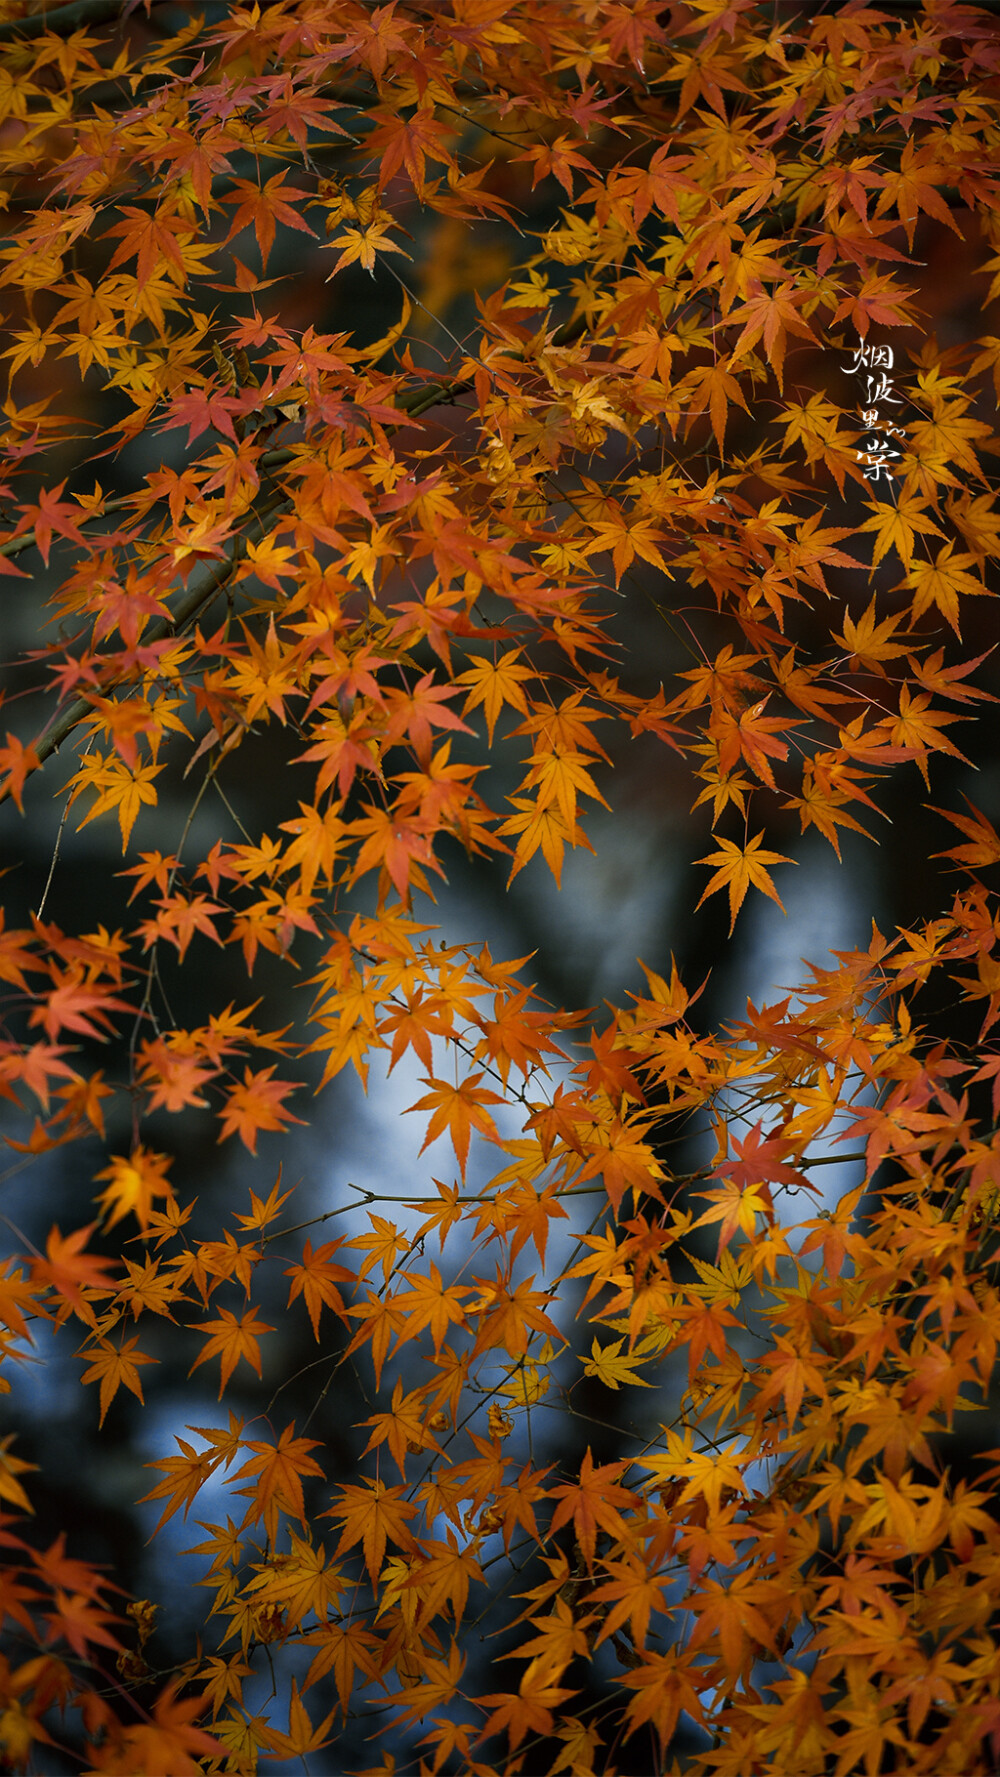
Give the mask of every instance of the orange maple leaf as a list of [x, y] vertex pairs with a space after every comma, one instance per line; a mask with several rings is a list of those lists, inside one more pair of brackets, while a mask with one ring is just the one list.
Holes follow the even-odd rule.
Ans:
[[342, 1297], [336, 1286], [337, 1282], [354, 1282], [354, 1274], [347, 1268], [331, 1263], [329, 1255], [341, 1248], [342, 1241], [327, 1242], [313, 1253], [311, 1242], [307, 1237], [304, 1245], [301, 1263], [286, 1268], [284, 1275], [292, 1279], [289, 1291], [288, 1306], [301, 1294], [307, 1306], [315, 1337], [319, 1338], [319, 1320], [322, 1307], [326, 1306], [346, 1322], [347, 1313]]
[[200, 1767], [193, 1760], [224, 1758], [227, 1749], [221, 1741], [193, 1724], [210, 1707], [208, 1697], [203, 1695], [177, 1699], [181, 1681], [174, 1680], [155, 1702], [151, 1721], [125, 1730], [122, 1758], [127, 1762], [123, 1767], [136, 1777], [193, 1777]]
[[294, 1422], [284, 1428], [276, 1444], [248, 1439], [246, 1447], [255, 1453], [237, 1472], [234, 1479], [239, 1480], [249, 1476], [258, 1476], [256, 1489], [244, 1488], [245, 1493], [254, 1492], [254, 1500], [247, 1514], [246, 1523], [256, 1522], [263, 1517], [268, 1534], [273, 1540], [276, 1533], [278, 1510], [284, 1511], [304, 1522], [305, 1515], [301, 1476], [305, 1475], [322, 1476], [323, 1470], [309, 1452], [320, 1446], [319, 1440], [294, 1437]]
[[86, 1242], [98, 1224], [94, 1222], [63, 1238], [57, 1225], [52, 1227], [47, 1239], [45, 1259], [32, 1260], [31, 1271], [33, 1281], [46, 1284], [64, 1298], [56, 1317], [63, 1320], [70, 1311], [94, 1326], [94, 1313], [90, 1304], [91, 1298], [112, 1294], [106, 1274], [117, 1266], [117, 1260], [85, 1251]]
[[251, 1307], [241, 1319], [223, 1307], [218, 1320], [204, 1322], [198, 1330], [210, 1341], [192, 1364], [189, 1374], [215, 1354], [221, 1356], [221, 1378], [218, 1398], [221, 1399], [237, 1362], [244, 1358], [261, 1376], [261, 1360], [258, 1335], [276, 1330], [271, 1326], [257, 1321], [257, 1307]]
[[456, 1086], [431, 1076], [424, 1076], [424, 1083], [433, 1089], [410, 1107], [408, 1111], [433, 1110], [421, 1152], [448, 1128], [464, 1181], [472, 1127], [490, 1140], [499, 1144], [500, 1138], [495, 1122], [484, 1106], [503, 1103], [502, 1096], [477, 1084], [483, 1078], [482, 1071], [469, 1075]]
[[220, 1141], [237, 1132], [250, 1153], [255, 1154], [258, 1132], [281, 1130], [286, 1123], [302, 1123], [302, 1119], [296, 1117], [284, 1108], [283, 1100], [299, 1086], [300, 1082], [284, 1082], [272, 1079], [274, 1066], [254, 1073], [247, 1065], [244, 1074], [244, 1083], [231, 1088], [222, 1117]]
[[597, 1531], [603, 1529], [616, 1540], [629, 1537], [629, 1526], [618, 1507], [633, 1508], [639, 1503], [637, 1495], [617, 1484], [619, 1476], [630, 1466], [624, 1459], [595, 1468], [589, 1446], [580, 1467], [579, 1480], [550, 1488], [550, 1496], [559, 1500], [551, 1521], [552, 1534], [572, 1518], [577, 1539], [589, 1572], [593, 1568]]
[[137, 1337], [132, 1337], [117, 1347], [102, 1339], [97, 1354], [81, 1378], [84, 1383], [100, 1380], [100, 1415], [99, 1426], [103, 1426], [108, 1409], [122, 1382], [142, 1404], [144, 1400], [137, 1365], [160, 1361], [136, 1349], [138, 1342]]
[[363, 1545], [365, 1563], [370, 1577], [374, 1580], [382, 1566], [387, 1540], [410, 1554], [417, 1546], [407, 1527], [407, 1521], [416, 1515], [416, 1507], [404, 1500], [402, 1488], [387, 1488], [381, 1481], [365, 1482], [360, 1486], [344, 1485], [337, 1489], [337, 1503], [322, 1515], [331, 1517], [344, 1525], [336, 1552], [338, 1556], [359, 1542]]
[[554, 1712], [579, 1692], [552, 1683], [550, 1676], [543, 1668], [531, 1666], [526, 1670], [517, 1693], [496, 1693], [482, 1696], [478, 1701], [494, 1710], [478, 1737], [479, 1742], [505, 1729], [512, 1748], [516, 1748], [529, 1732], [545, 1736], [551, 1735], [555, 1720]]

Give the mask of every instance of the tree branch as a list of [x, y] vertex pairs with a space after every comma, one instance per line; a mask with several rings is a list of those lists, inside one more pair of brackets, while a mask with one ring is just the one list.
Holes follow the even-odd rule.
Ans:
[[122, 23], [125, 0], [73, 0], [72, 4], [66, 4], [51, 10], [0, 23], [0, 42], [34, 38], [50, 32], [60, 35], [69, 35], [79, 28], [112, 20]]
[[[142, 639], [145, 645], [180, 633], [210, 602], [223, 587], [237, 565], [238, 557], [235, 553], [223, 561], [210, 564], [199, 574], [195, 575], [172, 614], [153, 623]], [[32, 744], [40, 765], [57, 750], [75, 727], [93, 713], [93, 705], [89, 699], [81, 697], [72, 702]], [[237, 540], [258, 542], [278, 510], [290, 502], [283, 496], [259, 513]], [[0, 784], [0, 804], [8, 797], [10, 779]]]

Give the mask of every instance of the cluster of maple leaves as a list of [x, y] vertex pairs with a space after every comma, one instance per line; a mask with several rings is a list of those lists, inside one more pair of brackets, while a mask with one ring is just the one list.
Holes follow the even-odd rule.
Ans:
[[[205, 1528], [206, 1642], [179, 1670], [155, 1669], [152, 1600], [131, 1602], [60, 1539], [42, 1552], [30, 1532], [30, 1465], [2, 1440], [0, 1763], [38, 1773], [53, 1755], [105, 1774], [242, 1772], [324, 1748], [346, 1722], [389, 1707], [397, 1738], [369, 1771], [630, 1773], [634, 1752], [706, 1774], [986, 1773], [1000, 1747], [999, 1541], [990, 1450], [976, 1485], [951, 1478], [938, 1451], [957, 1414], [989, 1403], [1000, 1331], [1000, 926], [992, 880], [1000, 838], [978, 809], [944, 810], [960, 885], [941, 917], [815, 967], [798, 995], [706, 1035], [676, 968], [597, 1025], [544, 1003], [515, 961], [438, 939], [426, 915], [453, 841], [509, 878], [587, 844], [585, 806], [608, 805], [618, 738], [648, 735], [705, 820], [706, 897], [724, 893], [734, 925], [750, 889], [777, 900], [775, 827], [864, 832], [892, 772], [921, 783], [990, 696], [960, 628], [1000, 551], [984, 406], [1000, 388], [1000, 338], [944, 347], [921, 327], [918, 247], [927, 218], [979, 249], [990, 302], [1000, 293], [1000, 34], [989, 14], [963, 5], [840, 7], [812, 18], [745, 0], [450, 0], [449, 5], [278, 0], [157, 27], [158, 6], [0, 4], [0, 281], [5, 369], [0, 574], [46, 569], [45, 726], [0, 746], [0, 795], [27, 816], [65, 750], [59, 793], [75, 820], [117, 819], [131, 908], [120, 928], [67, 932], [43, 914], [0, 932], [0, 1077], [17, 1164], [112, 1130], [87, 1221], [2, 1264], [2, 1388], [19, 1389], [40, 1322], [74, 1339], [102, 1421], [122, 1387], [141, 1402], [150, 1316], [194, 1329], [222, 1402], [238, 1365], [265, 1373], [271, 1334], [254, 1291], [276, 1271], [336, 1374], [363, 1365], [379, 1402], [356, 1478], [325, 1491], [322, 1441], [277, 1418], [198, 1427], [152, 1464], [161, 1525], [181, 1510]], [[171, 1118], [209, 1111], [247, 1149], [306, 1120], [295, 1061], [318, 1056], [322, 1082], [412, 1053], [423, 1067], [424, 1144], [451, 1143], [394, 1220], [375, 1202], [362, 1235], [303, 1227], [280, 1180], [210, 1241], [189, 1237], [191, 1203], [166, 1151]], [[210, 945], [315, 962], [305, 1034], [271, 1027], [258, 995], [181, 1027], [162, 996], [158, 957], [192, 970]], [[822, 387], [873, 329], [895, 343], [909, 407], [899, 469], [875, 484], [861, 470], [857, 418]], [[537, 1462], [527, 1441], [545, 1406], [569, 1417], [582, 1378], [605, 1390], [656, 1389], [657, 1413], [612, 1462]], [[274, 833], [241, 817], [200, 856], [192, 816], [249, 735], [264, 732], [293, 789]], [[375, 342], [296, 321], [287, 267], [333, 281], [355, 266], [392, 283], [395, 323]], [[651, 696], [621, 683], [621, 613], [633, 588], [653, 605], [669, 665]], [[162, 436], [163, 460], [132, 494], [67, 486], [68, 448], [92, 478], [116, 448]], [[913, 1022], [932, 976], [984, 1012], [977, 1044], [962, 1049]], [[274, 1648], [309, 1650], [275, 1717], [251, 1713], [243, 1687]], [[483, 1691], [470, 1623], [525, 1627], [506, 1689]], [[672, 1176], [657, 1137], [681, 1117], [715, 1132], [715, 1158], [696, 1175]], [[859, 1184], [831, 1211], [808, 1206], [831, 1141], [864, 1155]], [[157, 829], [158, 779], [178, 759], [192, 782], [184, 830]], [[430, 291], [477, 305], [461, 340], [431, 311]], [[87, 457], [78, 433], [98, 396], [111, 418]], [[236, 1517], [204, 1524], [198, 1498], [227, 1487]], [[101, 1059], [132, 1032], [126, 1078]], [[581, 1703], [588, 1664], [604, 1687]]]

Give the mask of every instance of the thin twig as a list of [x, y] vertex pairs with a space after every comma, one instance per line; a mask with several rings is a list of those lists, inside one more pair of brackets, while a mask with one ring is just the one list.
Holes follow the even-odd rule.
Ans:
[[[67, 800], [62, 813], [53, 850], [49, 871], [40, 902], [36, 912], [36, 919], [41, 920], [54, 875], [61, 845], [61, 841], [69, 810], [69, 801]], [[93, 745], [93, 740], [85, 752], [90, 753]]]

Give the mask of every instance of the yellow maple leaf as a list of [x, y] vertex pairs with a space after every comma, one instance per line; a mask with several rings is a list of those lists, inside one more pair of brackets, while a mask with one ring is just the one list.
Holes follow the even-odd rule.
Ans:
[[166, 1178], [166, 1172], [172, 1162], [170, 1156], [153, 1152], [139, 1143], [130, 1156], [114, 1156], [110, 1165], [94, 1176], [111, 1181], [97, 1199], [107, 1213], [106, 1227], [111, 1228], [131, 1211], [144, 1231], [148, 1228], [153, 1198], [159, 1197], [172, 1198], [172, 1189]]
[[496, 663], [486, 657], [477, 658], [473, 666], [455, 678], [455, 683], [470, 686], [462, 714], [481, 704], [486, 717], [490, 746], [493, 744], [495, 727], [503, 705], [508, 704], [527, 717], [529, 711], [522, 684], [538, 676], [529, 669], [516, 663], [523, 651], [519, 648], [507, 651]]
[[969, 596], [990, 596], [988, 589], [964, 570], [974, 564], [975, 558], [971, 553], [953, 554], [954, 542], [950, 540], [938, 553], [933, 563], [927, 561], [916, 563], [906, 578], [906, 584], [914, 590], [911, 619], [915, 621], [935, 604], [959, 638], [959, 593]]
[[873, 531], [877, 533], [872, 565], [876, 567], [890, 549], [894, 548], [908, 570], [911, 566], [915, 532], [943, 536], [940, 529], [922, 510], [915, 495], [900, 494], [898, 505], [876, 501], [876, 514], [858, 527], [861, 532]]
[[634, 1386], [651, 1387], [650, 1383], [635, 1374], [636, 1367], [648, 1359], [636, 1352], [626, 1356], [621, 1355], [624, 1339], [617, 1340], [602, 1348], [595, 1336], [592, 1342], [591, 1358], [581, 1360], [584, 1364], [584, 1375], [595, 1377], [611, 1389], [617, 1390], [622, 1383]]
[[833, 639], [842, 645], [849, 658], [849, 663], [885, 676], [882, 661], [904, 656], [908, 651], [907, 647], [891, 639], [906, 614], [901, 612], [889, 615], [880, 623], [876, 622], [875, 611], [876, 600], [873, 596], [866, 610], [856, 623], [845, 609], [843, 633], [835, 634]]
[[84, 757], [80, 769], [70, 781], [70, 804], [86, 789], [94, 791], [97, 799], [79, 824], [77, 831], [100, 814], [116, 808], [122, 833], [123, 856], [141, 805], [155, 806], [159, 798], [151, 780], [165, 768], [153, 763], [138, 764], [135, 769], [129, 768], [121, 758], [116, 756], [105, 757], [95, 752]]
[[793, 859], [760, 848], [764, 835], [763, 830], [742, 849], [732, 841], [719, 839], [720, 850], [699, 859], [697, 863], [718, 865], [716, 872], [697, 904], [699, 908], [707, 898], [724, 887], [728, 887], [731, 917], [730, 935], [748, 888], [752, 883], [785, 911], [765, 865], [781, 862], [796, 863]]

